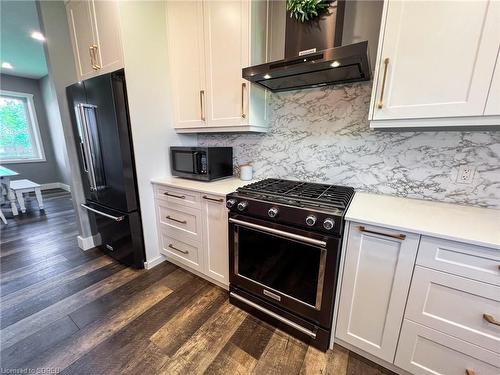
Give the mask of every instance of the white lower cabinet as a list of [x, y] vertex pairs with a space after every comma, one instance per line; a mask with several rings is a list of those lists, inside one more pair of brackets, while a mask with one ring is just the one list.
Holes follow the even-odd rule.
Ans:
[[402, 321], [420, 236], [415, 234], [396, 231], [374, 226], [362, 225], [352, 222], [349, 227], [346, 258], [343, 275], [336, 330], [336, 336], [342, 340], [388, 362], [393, 362]]
[[193, 270], [222, 286], [229, 286], [228, 251], [228, 235], [227, 210], [225, 206], [225, 196], [215, 194], [206, 194], [185, 189], [173, 188], [169, 186], [155, 185], [157, 223], [160, 240], [160, 252], [173, 262], [181, 266], [187, 266], [188, 270]]
[[500, 275], [498, 250], [429, 236], [402, 232], [388, 228], [349, 222], [347, 226], [347, 243], [336, 326], [335, 337], [365, 353], [370, 354], [383, 365], [393, 365], [412, 374], [455, 375], [500, 375]]
[[500, 358], [497, 354], [435, 330], [405, 319], [402, 329], [395, 361], [395, 365], [413, 374], [420, 375], [500, 375]]

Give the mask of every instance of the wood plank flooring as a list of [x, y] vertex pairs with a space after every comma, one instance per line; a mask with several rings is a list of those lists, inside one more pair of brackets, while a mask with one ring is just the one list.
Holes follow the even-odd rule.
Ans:
[[27, 202], [28, 212], [15, 218], [7, 214], [8, 224], [0, 226], [0, 350], [0, 364], [2, 373], [12, 369], [49, 369], [65, 374], [285, 374], [379, 375], [391, 373], [339, 346], [325, 354], [262, 322], [228, 303], [227, 292], [167, 262], [163, 263], [151, 270], [136, 270], [122, 266], [96, 249], [84, 252], [79, 249], [76, 240], [77, 232], [70, 194], [60, 190], [44, 191], [45, 212], [39, 212], [35, 202]]

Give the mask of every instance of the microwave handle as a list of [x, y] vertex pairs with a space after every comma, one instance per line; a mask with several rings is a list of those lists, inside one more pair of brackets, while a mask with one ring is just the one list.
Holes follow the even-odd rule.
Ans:
[[200, 152], [195, 152], [193, 153], [194, 163], [194, 168], [195, 174], [201, 174], [201, 156]]

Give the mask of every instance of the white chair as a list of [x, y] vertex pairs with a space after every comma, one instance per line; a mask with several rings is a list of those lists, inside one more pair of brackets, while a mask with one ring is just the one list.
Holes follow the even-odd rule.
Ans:
[[30, 180], [26, 179], [22, 179], [20, 180], [16, 180], [10, 181], [10, 189], [15, 193], [18, 202], [21, 209], [22, 213], [26, 213], [26, 210], [23, 193], [35, 192], [36, 197], [40, 211], [44, 209], [43, 201], [41, 191], [41, 185], [38, 184]]

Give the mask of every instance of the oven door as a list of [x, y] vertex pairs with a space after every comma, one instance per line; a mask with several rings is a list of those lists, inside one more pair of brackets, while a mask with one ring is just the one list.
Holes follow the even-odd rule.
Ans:
[[229, 219], [230, 269], [230, 282], [233, 287], [240, 288], [323, 327], [330, 327], [331, 325], [340, 251], [340, 239], [336, 237], [320, 234], [277, 224], [232, 213]]

